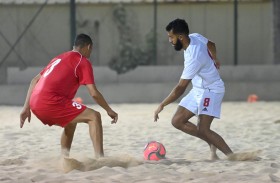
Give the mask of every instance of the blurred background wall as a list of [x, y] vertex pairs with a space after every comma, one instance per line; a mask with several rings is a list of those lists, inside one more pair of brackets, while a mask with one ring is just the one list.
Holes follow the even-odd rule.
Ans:
[[[74, 24], [76, 33], [88, 33], [93, 39], [94, 43], [93, 52], [91, 59], [96, 75], [97, 84], [110, 102], [158, 102], [166, 96], [179, 79], [182, 70], [183, 60], [183, 52], [176, 52], [169, 43], [165, 27], [170, 21], [176, 18], [183, 18], [188, 22], [191, 32], [198, 32], [216, 43], [218, 56], [222, 64], [220, 72], [226, 83], [227, 89], [225, 100], [246, 100], [247, 96], [252, 93], [258, 94], [262, 100], [279, 100], [280, 86], [280, 62], [279, 55], [280, 50], [279, 35], [280, 5], [279, 0], [158, 0], [75, 0], [75, 17]], [[0, 104], [6, 104], [19, 105], [23, 103], [30, 80], [35, 75], [55, 56], [60, 53], [72, 49], [73, 35], [71, 15], [71, 0], [0, 0]], [[121, 75], [110, 69], [113, 59], [121, 59], [125, 56], [119, 54], [127, 51], [132, 55], [126, 62], [136, 61], [136, 66]], [[86, 91], [82, 89], [78, 94], [91, 102], [87, 95]]]
[[[183, 63], [182, 58], [182, 53], [178, 54], [169, 44], [165, 27], [170, 21], [176, 18], [183, 18], [189, 23], [190, 31], [200, 33], [216, 43], [220, 60], [225, 65], [233, 65], [234, 5], [233, 0], [227, 0], [219, 1], [215, 0], [201, 1], [164, 1], [160, 0], [157, 4], [157, 20], [156, 24], [157, 36], [157, 60], [155, 61], [157, 65], [180, 65]], [[143, 49], [147, 47], [146, 36], [152, 33], [154, 26], [154, 3], [143, 0], [132, 0], [126, 1], [110, 0], [106, 1], [86, 0], [76, 0], [76, 25], [77, 33], [86, 33], [93, 37], [94, 43], [94, 50], [91, 59], [94, 65], [101, 66], [108, 65], [113, 56], [118, 54], [118, 45], [124, 40], [120, 40], [120, 33], [117, 28], [116, 19], [114, 12], [121, 3], [125, 10], [124, 18], [131, 31], [131, 37], [133, 45]], [[16, 52], [19, 54], [28, 66], [42, 66], [47, 64], [52, 57], [64, 51], [71, 50], [69, 0], [49, 0], [49, 2], [38, 15], [35, 20], [15, 47]], [[273, 20], [272, 1], [268, 0], [250, 1], [240, 1], [238, 4], [238, 64], [242, 65], [259, 64], [273, 64]], [[0, 0], [0, 17], [1, 29], [0, 44], [1, 54], [0, 61], [10, 49], [10, 46], [3, 39], [7, 39], [11, 44], [15, 42], [27, 26], [44, 1], [40, 0], [9, 0], [11, 1]], [[12, 66], [19, 66], [22, 64], [16, 53], [12, 52], [5, 61], [5, 65]], [[30, 4], [27, 2], [34, 2]]]

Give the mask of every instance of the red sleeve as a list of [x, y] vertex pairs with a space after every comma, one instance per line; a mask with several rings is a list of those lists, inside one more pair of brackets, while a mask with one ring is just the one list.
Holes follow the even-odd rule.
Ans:
[[77, 78], [78, 76], [79, 84], [82, 85], [91, 84], [95, 84], [94, 80], [93, 69], [91, 64], [87, 59], [83, 58], [82, 59], [78, 66], [77, 65], [76, 74]]

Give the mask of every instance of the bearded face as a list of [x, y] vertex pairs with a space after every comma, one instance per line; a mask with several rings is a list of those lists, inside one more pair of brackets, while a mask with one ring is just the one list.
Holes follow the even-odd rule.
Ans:
[[182, 50], [183, 46], [183, 45], [180, 39], [178, 37], [177, 40], [174, 46], [174, 48], [177, 52], [178, 51]]
[[179, 37], [182, 37], [182, 35], [178, 35], [174, 34], [172, 30], [168, 32], [168, 37], [169, 41], [172, 45], [176, 51], [179, 51], [183, 49], [183, 44], [181, 39], [180, 41]]

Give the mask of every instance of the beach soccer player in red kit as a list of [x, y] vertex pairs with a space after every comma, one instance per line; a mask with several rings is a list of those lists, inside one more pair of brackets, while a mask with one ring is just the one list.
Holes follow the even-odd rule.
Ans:
[[73, 138], [77, 123], [83, 122], [89, 124], [89, 132], [95, 152], [95, 157], [98, 158], [104, 156], [103, 145], [103, 131], [101, 117], [100, 113], [82, 104], [75, 102], [73, 99], [80, 85], [84, 85], [87, 87], [89, 94], [107, 113], [112, 119], [112, 123], [116, 123], [118, 119], [118, 114], [112, 110], [102, 95], [97, 88], [95, 84], [92, 65], [89, 60], [88, 60], [91, 54], [93, 45], [92, 39], [86, 34], [78, 34], [75, 39], [73, 50], [61, 54], [52, 59], [48, 65], [36, 76], [32, 79], [22, 111], [20, 115], [20, 127], [22, 128], [26, 119], [30, 122], [31, 116], [31, 112], [46, 125], [50, 126], [55, 125], [60, 126], [64, 128], [61, 138], [61, 143], [62, 155], [69, 156], [69, 154]]

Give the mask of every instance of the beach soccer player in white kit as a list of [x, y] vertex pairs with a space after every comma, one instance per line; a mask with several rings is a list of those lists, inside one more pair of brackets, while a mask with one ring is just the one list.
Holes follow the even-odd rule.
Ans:
[[[169, 41], [174, 47], [176, 51], [184, 50], [184, 69], [178, 83], [171, 92], [160, 104], [156, 110], [154, 116], [154, 122], [159, 119], [159, 114], [165, 106], [177, 100], [185, 91], [191, 81], [193, 87], [190, 91], [180, 102], [177, 110], [172, 119], [172, 125], [176, 128], [186, 133], [199, 138], [205, 141], [209, 144], [211, 152], [211, 159], [218, 159], [216, 152], [217, 148], [223, 152], [227, 156], [233, 153], [222, 137], [214, 131], [210, 129], [211, 124], [214, 118], [220, 118], [222, 100], [225, 92], [224, 84], [217, 69], [219, 63], [215, 62], [216, 54], [215, 44], [198, 33], [189, 34], [189, 30], [188, 25], [184, 19], [175, 19], [167, 25], [166, 30], [168, 33]], [[196, 115], [198, 118], [197, 126], [189, 121], [189, 119]]]

